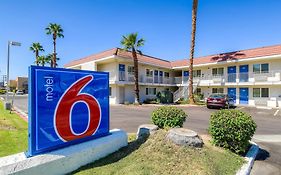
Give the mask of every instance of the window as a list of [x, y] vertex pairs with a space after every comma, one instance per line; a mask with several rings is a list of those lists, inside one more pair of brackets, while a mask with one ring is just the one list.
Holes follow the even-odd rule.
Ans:
[[201, 77], [201, 70], [194, 70], [193, 73], [193, 77]]
[[212, 88], [212, 93], [224, 93], [224, 89], [222, 88]]
[[199, 95], [200, 93], [201, 95], [201, 88], [197, 88], [195, 91], [195, 94]]
[[213, 68], [212, 70], [212, 74], [213, 76], [217, 76], [220, 75], [220, 76], [224, 74], [224, 68]]
[[253, 64], [253, 71], [255, 74], [264, 73], [268, 73], [269, 71], [269, 64], [267, 63], [263, 64]]
[[146, 70], [146, 76], [149, 77], [153, 77], [153, 70], [147, 69]]
[[134, 75], [134, 66], [128, 66], [128, 74], [130, 75]]
[[146, 95], [156, 95], [156, 88], [146, 88]]
[[260, 88], [253, 88], [253, 97], [260, 97]]
[[169, 72], [164, 72], [164, 76], [165, 78], [169, 78]]
[[254, 97], [261, 98], [259, 97], [265, 98], [269, 97], [269, 88], [253, 88], [253, 97]]
[[109, 87], [109, 96], [113, 95], [112, 94], [112, 89], [113, 88]]

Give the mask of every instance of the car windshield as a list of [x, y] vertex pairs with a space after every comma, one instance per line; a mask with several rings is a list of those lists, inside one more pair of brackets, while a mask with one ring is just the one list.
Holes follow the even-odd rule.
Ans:
[[225, 98], [225, 95], [223, 94], [214, 94], [210, 95], [210, 98]]

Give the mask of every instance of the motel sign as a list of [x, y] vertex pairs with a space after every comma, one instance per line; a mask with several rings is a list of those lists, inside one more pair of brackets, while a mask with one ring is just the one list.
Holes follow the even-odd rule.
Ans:
[[31, 66], [29, 69], [29, 116], [28, 120], [29, 128], [29, 140], [27, 156], [31, 156], [46, 152], [96, 138], [104, 136], [109, 134], [109, 77], [108, 73], [102, 72], [87, 71], [55, 68], [57, 69], [35, 66]]

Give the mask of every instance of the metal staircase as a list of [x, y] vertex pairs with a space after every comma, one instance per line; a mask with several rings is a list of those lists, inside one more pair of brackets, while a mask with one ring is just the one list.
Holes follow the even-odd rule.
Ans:
[[[174, 103], [180, 100], [180, 99], [186, 97], [184, 98], [188, 98], [188, 84], [187, 86], [179, 87], [179, 89], [174, 92], [173, 95], [173, 99]], [[195, 92], [200, 82], [200, 80], [194, 85], [193, 86], [193, 93]]]

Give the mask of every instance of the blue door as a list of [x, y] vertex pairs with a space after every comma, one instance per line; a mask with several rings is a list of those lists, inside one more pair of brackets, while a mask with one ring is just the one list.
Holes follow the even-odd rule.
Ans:
[[189, 77], [189, 71], [184, 71], [183, 74], [184, 74], [183, 81], [186, 82], [188, 81]]
[[159, 71], [159, 83], [163, 83], [163, 71]]
[[249, 92], [248, 88], [240, 88], [240, 97], [239, 95], [240, 104], [248, 104]]
[[239, 81], [242, 82], [248, 82], [249, 75], [248, 74], [248, 65], [240, 65], [239, 70], [239, 74], [240, 72], [239, 77]]
[[228, 69], [228, 82], [236, 82], [236, 66], [229, 66]]
[[154, 83], [158, 83], [158, 70], [154, 70]]
[[119, 64], [119, 81], [125, 81], [125, 65], [123, 64]]
[[236, 88], [228, 88], [228, 93], [229, 97], [233, 98], [234, 102], [235, 104], [236, 102], [236, 97], [237, 99], [236, 94]]

